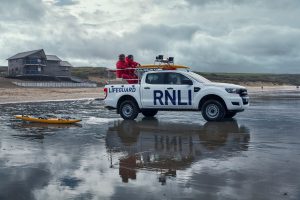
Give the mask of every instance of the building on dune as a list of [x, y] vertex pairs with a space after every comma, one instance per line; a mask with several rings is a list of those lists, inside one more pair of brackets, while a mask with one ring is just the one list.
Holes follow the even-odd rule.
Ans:
[[58, 56], [54, 55], [46, 55], [43, 49], [38, 49], [40, 50], [36, 50], [25, 52], [19, 53], [7, 59], [8, 61], [8, 77], [28, 77], [32, 78], [33, 77], [46, 78], [63, 79], [71, 77], [71, 70], [72, 66], [69, 62], [61, 60]]

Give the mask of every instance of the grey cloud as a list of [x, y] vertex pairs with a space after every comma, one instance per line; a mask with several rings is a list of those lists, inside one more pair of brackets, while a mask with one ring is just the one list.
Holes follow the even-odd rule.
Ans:
[[17, 21], [25, 21], [23, 20], [30, 21], [37, 21], [41, 19], [44, 16], [45, 12], [44, 4], [39, 0], [25, 0], [27, 1], [21, 0], [13, 0], [15, 1], [7, 0], [3, 0], [1, 1], [0, 12], [0, 22], [3, 23]]
[[246, 5], [250, 7], [252, 6], [256, 6], [258, 7], [272, 9], [295, 8], [295, 6], [299, 6], [300, 4], [300, 2], [297, 0], [281, 1], [283, 0], [250, 0], [252, 1], [246, 0], [184, 0], [191, 6], [200, 6], [219, 5], [226, 6], [235, 5]]
[[284, 73], [288, 69], [296, 73], [300, 72], [299, 66], [300, 56], [298, 49], [300, 49], [300, 42], [298, 42], [300, 38], [299, 30], [290, 28], [284, 29], [281, 27], [263, 26], [261, 27], [252, 27], [244, 28], [232, 31], [230, 34], [219, 37], [214, 37], [205, 33], [199, 33], [191, 43], [186, 43], [179, 46], [178, 51], [181, 56], [182, 61], [200, 70], [207, 71], [221, 71], [223, 72], [230, 71], [267, 72], [268, 71]]
[[[191, 5], [197, 5], [202, 6], [211, 4], [224, 3], [239, 4], [245, 3], [250, 1], [244, 0], [184, 0]], [[252, 2], [253, 4], [253, 1]]]
[[133, 44], [135, 43], [139, 44], [136, 46], [139, 47], [144, 50], [162, 51], [168, 48], [168, 46], [172, 47], [172, 42], [188, 41], [192, 38], [194, 33], [199, 29], [197, 26], [185, 26], [187, 25], [179, 26], [175, 26], [161, 25], [157, 26], [149, 25], [143, 25], [137, 30], [138, 31], [133, 33], [129, 33], [124, 36], [124, 42], [128, 41]]
[[56, 3], [55, 1], [54, 5], [61, 6], [65, 6], [74, 5], [79, 3], [78, 0], [56, 0]]
[[[88, 37], [87, 33], [83, 30], [71, 23], [68, 27], [64, 27], [59, 33], [55, 33], [55, 40], [51, 40], [47, 41], [47, 47], [52, 49], [54, 51], [56, 47], [56, 44], [60, 44], [58, 49], [55, 50], [68, 57], [80, 57], [88, 59], [93, 59], [101, 57], [103, 59], [107, 59], [111, 60], [116, 58], [117, 55], [123, 52], [128, 53], [139, 54], [139, 51], [163, 52], [168, 46], [172, 47], [172, 41], [186, 41], [191, 40], [192, 36], [199, 28], [195, 26], [179, 26], [175, 27], [167, 26], [162, 26], [144, 25], [134, 32], [129, 32], [121, 36], [118, 35], [113, 32], [106, 32], [96, 36]], [[75, 33], [77, 34], [70, 34]]]
[[199, 27], [197, 26], [185, 25], [176, 26], [168, 25], [142, 25], [136, 34], [145, 35], [154, 35], [168, 38], [170, 39], [187, 40], [191, 39], [194, 33], [199, 30]]
[[[42, 48], [48, 52], [69, 60], [75, 66], [85, 65], [104, 66], [110, 67], [114, 65], [117, 55], [121, 53], [134, 54], [137, 60], [143, 63], [152, 63], [155, 55], [160, 54], [175, 56], [176, 63], [192, 66], [194, 70], [200, 71], [247, 72], [269, 72], [300, 73], [300, 24], [296, 19], [300, 16], [298, 11], [300, 3], [293, 1], [283, 3], [279, 0], [271, 1], [254, 0], [250, 2], [246, 1], [224, 0], [202, 1], [185, 0], [169, 3], [163, 1], [149, 9], [151, 5], [138, 1], [133, 5], [138, 4], [135, 8], [147, 7], [147, 12], [138, 12], [134, 15], [131, 9], [133, 1], [122, 2], [122, 9], [118, 7], [116, 2], [108, 4], [104, 2], [93, 10], [83, 9], [70, 7], [66, 10], [58, 6], [47, 6], [35, 0], [25, 2], [18, 0], [15, 7], [20, 7], [24, 2], [29, 10], [43, 10], [30, 16], [27, 11], [19, 14], [25, 19], [31, 19], [28, 24], [22, 24], [16, 19], [0, 21], [1, 36], [0, 45], [8, 46], [6, 51], [1, 53], [1, 65], [5, 64], [5, 59], [19, 51]], [[38, 23], [34, 20], [38, 15], [41, 20], [47, 19], [47, 23]], [[2, 7], [0, 9], [5, 10], [13, 5], [6, 0], [6, 9]], [[201, 6], [201, 4], [208, 5], [214, 4], [219, 6]], [[124, 10], [131, 11], [127, 16]], [[66, 1], [63, 4], [76, 2]], [[278, 11], [279, 7], [286, 8]], [[6, 15], [0, 12], [0, 16]], [[112, 8], [116, 4], [116, 9]], [[181, 5], [177, 7], [173, 5]]]
[[300, 47], [300, 30], [286, 27], [261, 26], [257, 26], [255, 27], [250, 27], [243, 30], [237, 31], [231, 35], [232, 39], [235, 39], [235, 46], [234, 44], [235, 51], [241, 53], [245, 55], [256, 56], [293, 56], [296, 54], [300, 55], [297, 51]]

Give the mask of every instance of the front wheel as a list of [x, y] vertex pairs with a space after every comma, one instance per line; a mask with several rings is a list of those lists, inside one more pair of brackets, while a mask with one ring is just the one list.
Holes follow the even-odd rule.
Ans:
[[126, 120], [133, 120], [137, 117], [139, 113], [139, 109], [136, 103], [130, 100], [125, 100], [127, 101], [122, 102], [120, 105], [119, 111], [122, 118]]
[[147, 110], [148, 109], [144, 110], [141, 111], [144, 116], [147, 117], [154, 117], [158, 112], [158, 110], [153, 110], [151, 109]]
[[220, 121], [224, 119], [225, 115], [226, 112], [225, 107], [222, 103], [216, 100], [207, 100], [203, 105], [201, 111], [202, 109], [202, 115], [205, 120], [210, 121]]

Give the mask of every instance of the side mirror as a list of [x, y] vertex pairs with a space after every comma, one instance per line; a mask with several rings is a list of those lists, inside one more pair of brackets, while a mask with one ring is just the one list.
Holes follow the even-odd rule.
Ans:
[[192, 81], [188, 79], [184, 79], [183, 81], [182, 79], [182, 84], [185, 85], [193, 85], [193, 82]]

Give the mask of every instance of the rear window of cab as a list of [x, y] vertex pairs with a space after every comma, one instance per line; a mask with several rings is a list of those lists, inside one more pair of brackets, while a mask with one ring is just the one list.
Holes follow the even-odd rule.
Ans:
[[165, 73], [151, 73], [147, 75], [146, 79], [146, 83], [151, 84], [164, 84], [165, 80]]
[[146, 77], [146, 81], [144, 81], [148, 84], [159, 84], [176, 85], [182, 85], [184, 80], [190, 80], [190, 79], [183, 75], [179, 73], [148, 73]]

